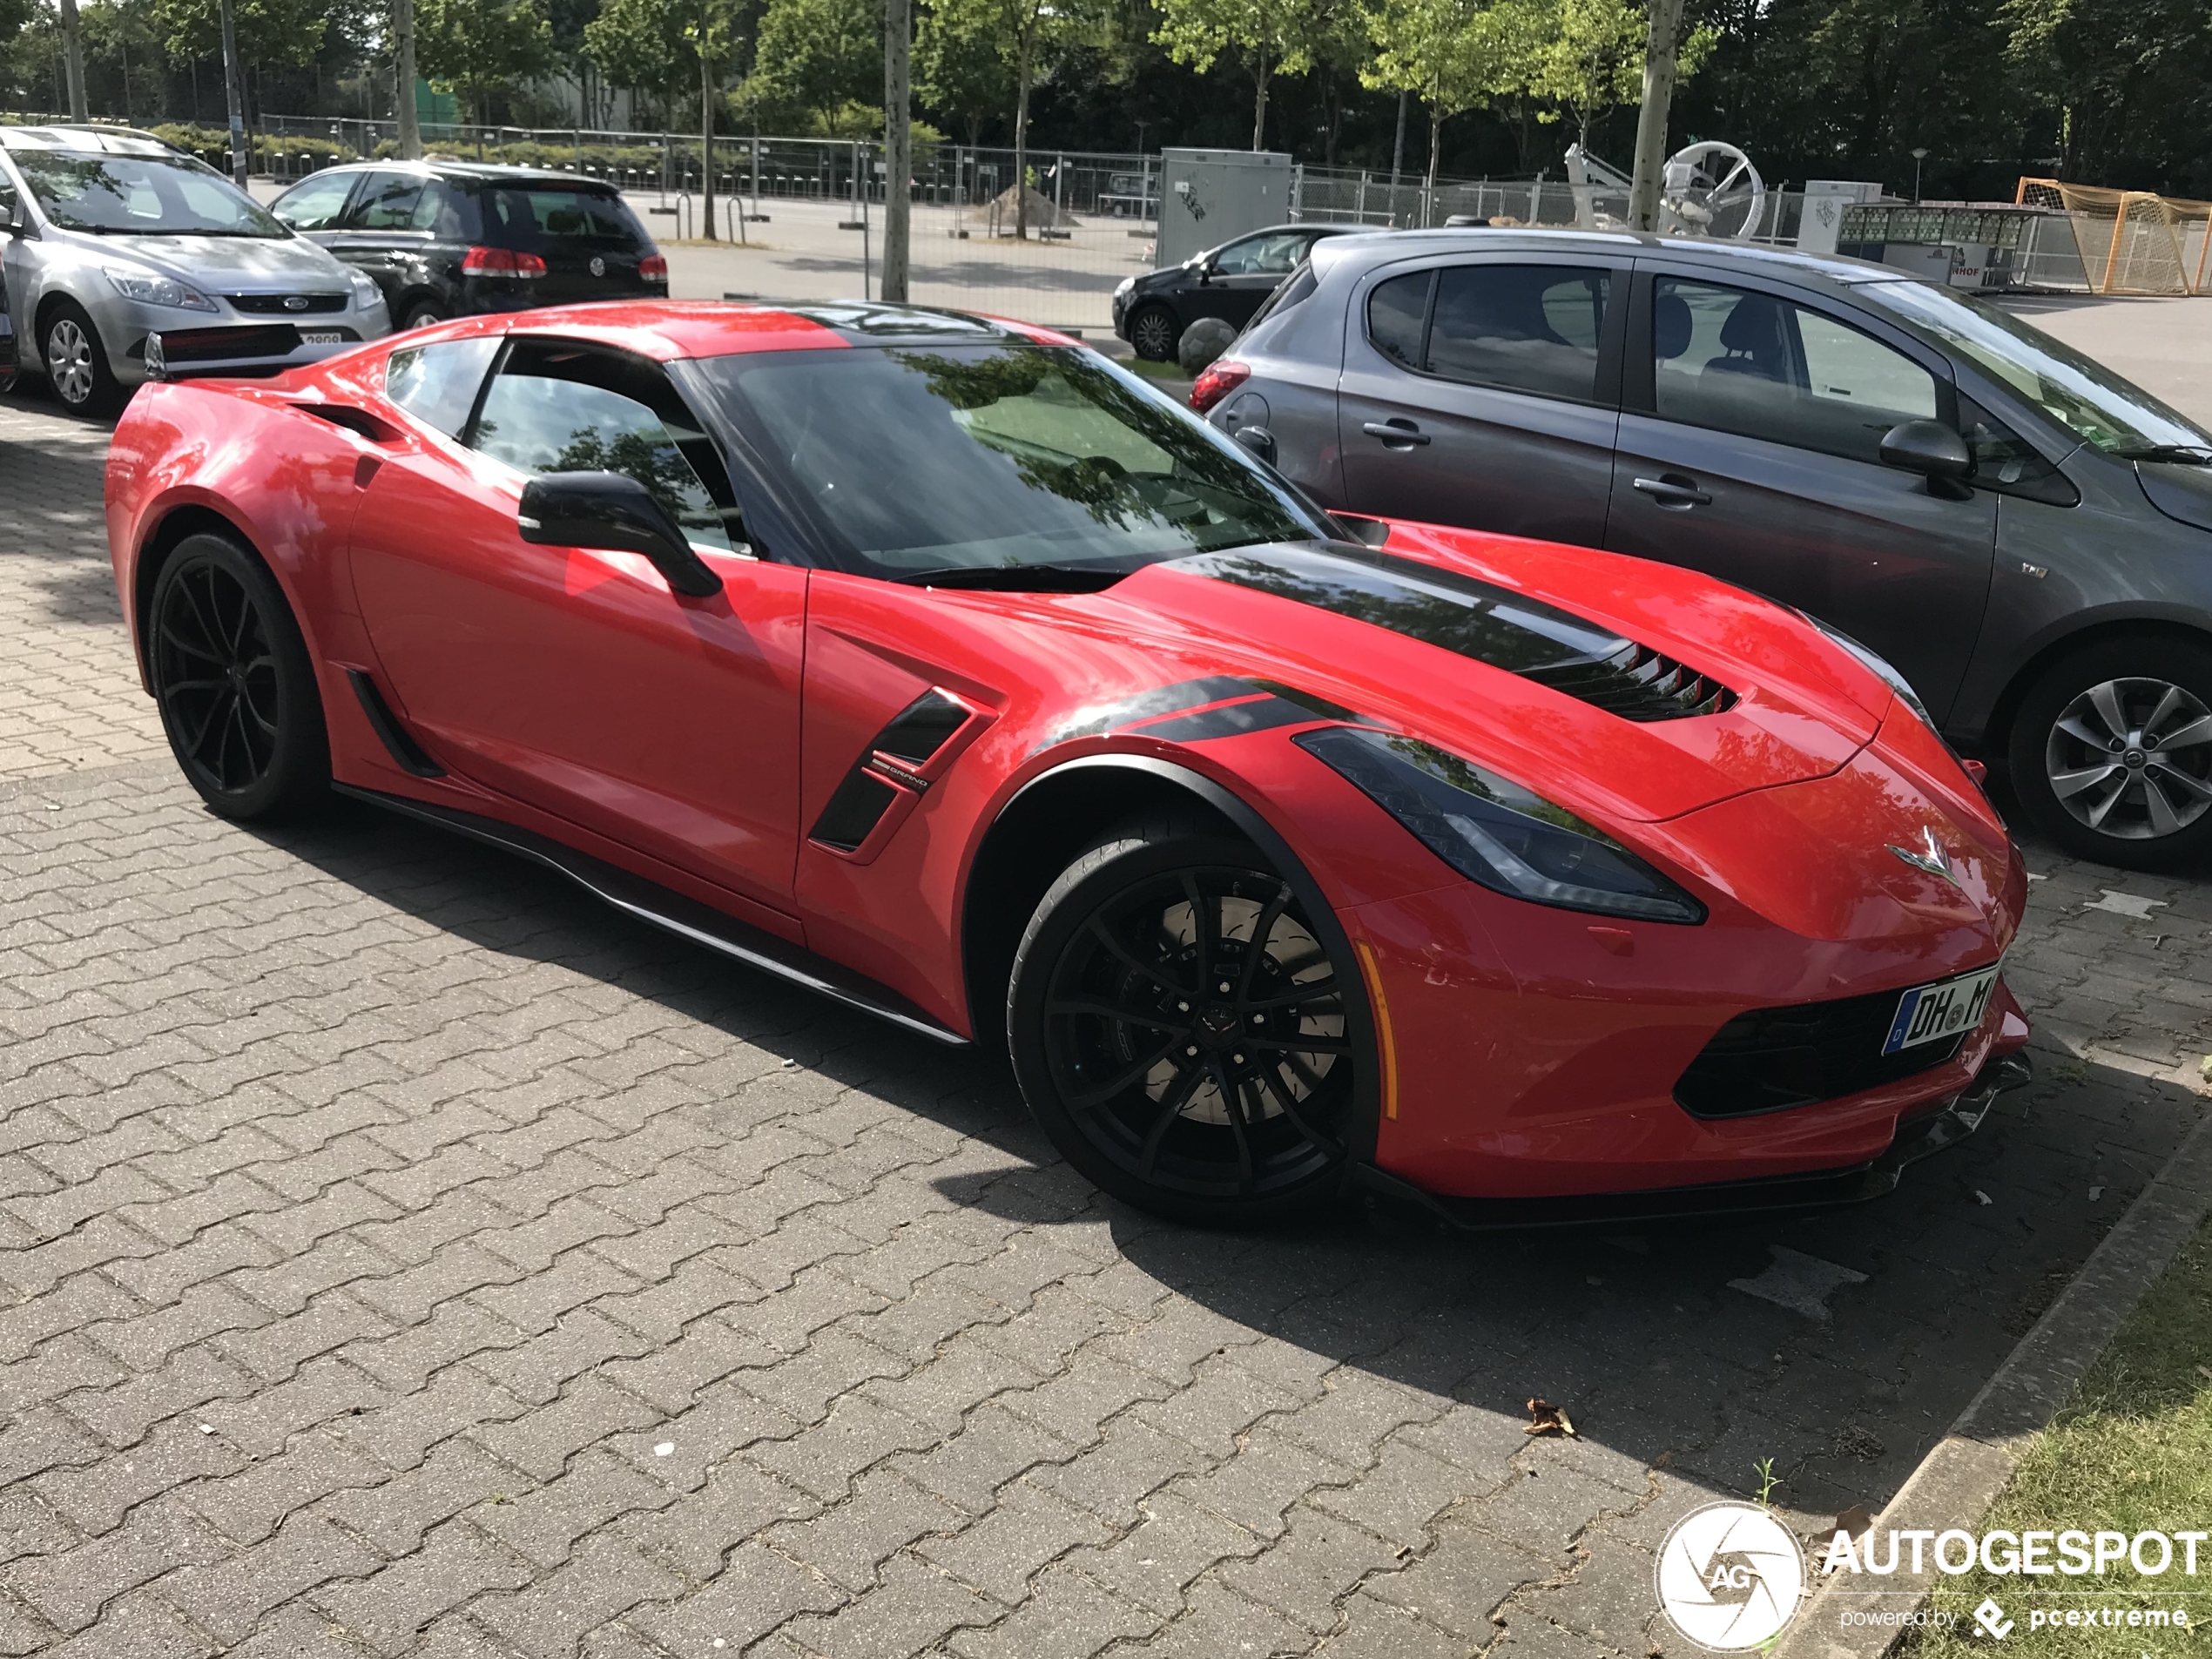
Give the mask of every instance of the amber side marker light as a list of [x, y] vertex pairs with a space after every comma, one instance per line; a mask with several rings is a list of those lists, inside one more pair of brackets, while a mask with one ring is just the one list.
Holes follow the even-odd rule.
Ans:
[[1385, 1118], [1394, 1120], [1398, 1117], [1398, 1076], [1393, 1035], [1381, 978], [1372, 946], [1363, 940], [1354, 945], [1374, 1015], [1382, 1070], [1382, 1109]]

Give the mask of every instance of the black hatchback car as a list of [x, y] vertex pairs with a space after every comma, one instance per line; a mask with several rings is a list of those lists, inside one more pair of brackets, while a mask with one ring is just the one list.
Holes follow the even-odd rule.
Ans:
[[1197, 383], [1192, 402], [1330, 508], [1594, 546], [1687, 566], [1799, 608], [1875, 653], [1915, 708], [1962, 750], [2007, 763], [2020, 805], [2070, 852], [2136, 869], [2212, 864], [2212, 432], [1996, 306], [1885, 266], [1725, 243], [1593, 233], [1480, 229], [1331, 239]]
[[1245, 326], [1281, 282], [1307, 258], [1317, 239], [1364, 228], [1358, 226], [1292, 224], [1268, 227], [1197, 254], [1184, 263], [1126, 279], [1116, 288], [1112, 303], [1115, 333], [1129, 341], [1137, 356], [1161, 362], [1174, 358], [1183, 332], [1201, 318], [1218, 318], [1238, 329]]
[[614, 188], [562, 172], [453, 162], [369, 164], [331, 168], [303, 180], [273, 201], [270, 211], [291, 227], [372, 276], [382, 290], [395, 327], [406, 329], [457, 316], [590, 300], [667, 297], [667, 266], [643, 226]]

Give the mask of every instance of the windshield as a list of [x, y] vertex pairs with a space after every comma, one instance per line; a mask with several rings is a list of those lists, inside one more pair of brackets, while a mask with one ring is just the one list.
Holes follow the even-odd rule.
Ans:
[[1325, 539], [1323, 523], [1231, 443], [1158, 394], [1089, 353], [1046, 347], [950, 345], [928, 348], [870, 348], [755, 354], [702, 360], [695, 367], [841, 557], [869, 573], [896, 578], [954, 572], [1076, 567], [1116, 572], [1195, 552], [1275, 541]]
[[1987, 374], [2015, 391], [2074, 437], [2106, 453], [2121, 455], [2175, 446], [2195, 448], [2212, 444], [2212, 435], [2160, 401], [2060, 341], [1999, 308], [1953, 291], [1912, 281], [1878, 281], [1861, 286], [1857, 293], [1944, 340]]
[[110, 235], [206, 235], [280, 239], [292, 234], [287, 227], [210, 168], [187, 158], [17, 150], [10, 154], [47, 219], [62, 230]]

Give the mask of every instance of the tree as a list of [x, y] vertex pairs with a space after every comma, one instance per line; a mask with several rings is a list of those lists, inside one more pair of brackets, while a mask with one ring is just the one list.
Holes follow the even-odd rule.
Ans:
[[1254, 82], [1255, 96], [1252, 150], [1262, 150], [1270, 85], [1276, 74], [1305, 74], [1331, 42], [1340, 13], [1329, 0], [1158, 0], [1162, 21], [1155, 37], [1168, 49], [1171, 58], [1204, 74], [1224, 51], [1235, 51]]
[[[1558, 0], [1548, 16], [1550, 33], [1537, 47], [1528, 90], [1559, 106], [1539, 119], [1568, 118], [1576, 125], [1578, 144], [1587, 150], [1593, 120], [1608, 110], [1640, 98], [1649, 20], [1642, 8], [1626, 0]], [[1710, 25], [1694, 28], [1676, 51], [1676, 78], [1689, 78], [1710, 52], [1718, 37]]]
[[1443, 122], [1454, 115], [1479, 107], [1527, 87], [1534, 77], [1542, 18], [1534, 0], [1500, 0], [1486, 6], [1478, 0], [1383, 0], [1366, 15], [1377, 54], [1360, 78], [1368, 87], [1407, 91], [1422, 101], [1430, 116], [1431, 132], [1426, 184], [1433, 191], [1437, 180]]
[[490, 98], [498, 91], [549, 71], [555, 63], [550, 23], [536, 0], [415, 0], [417, 54], [431, 78], [456, 92], [466, 106], [474, 106], [479, 127], [490, 124]]
[[987, 27], [989, 21], [982, 7], [937, 0], [921, 13], [915, 46], [914, 76], [917, 91], [926, 107], [949, 114], [965, 125], [968, 146], [978, 144], [982, 122], [1013, 105], [1015, 96], [1015, 69]]
[[[235, 0], [234, 13], [241, 62], [256, 69], [310, 64], [325, 42], [330, 8], [320, 0]], [[219, 60], [222, 52], [219, 0], [153, 0], [152, 22], [171, 57], [178, 59]]]
[[762, 120], [775, 122], [808, 115], [826, 133], [836, 132], [845, 106], [857, 103], [880, 109], [883, 91], [882, 19], [880, 0], [770, 0], [759, 26], [752, 70], [737, 97], [742, 107]]
[[1036, 84], [1052, 76], [1064, 51], [1082, 37], [1089, 21], [1076, 0], [936, 0], [934, 14], [950, 31], [993, 43], [1013, 73], [1015, 99], [1015, 230], [1017, 238], [1026, 238], [1028, 194], [1028, 141], [1031, 97]]
[[685, 45], [685, 9], [664, 0], [604, 0], [597, 15], [582, 28], [583, 51], [607, 80], [632, 91], [651, 87], [664, 97], [671, 84]]

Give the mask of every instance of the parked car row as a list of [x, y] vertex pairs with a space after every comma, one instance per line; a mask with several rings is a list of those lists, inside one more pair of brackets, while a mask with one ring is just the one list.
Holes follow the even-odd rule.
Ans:
[[2202, 867], [2212, 861], [2212, 433], [1996, 307], [1878, 266], [1728, 244], [1574, 233], [1475, 231], [1326, 238], [1193, 391], [1193, 403], [1326, 507], [1607, 549], [1698, 571], [1803, 610], [1892, 664], [1932, 720], [1962, 752], [2009, 760], [2013, 788], [2040, 828], [2074, 853], [2128, 867]]
[[616, 190], [566, 174], [455, 163], [362, 165], [314, 173], [264, 209], [215, 171], [147, 133], [105, 126], [0, 127], [0, 265], [6, 286], [0, 375], [10, 380], [18, 365], [43, 372], [65, 408], [91, 415], [111, 412], [148, 377], [273, 375], [388, 333], [455, 317], [582, 300], [665, 295], [666, 262]]

